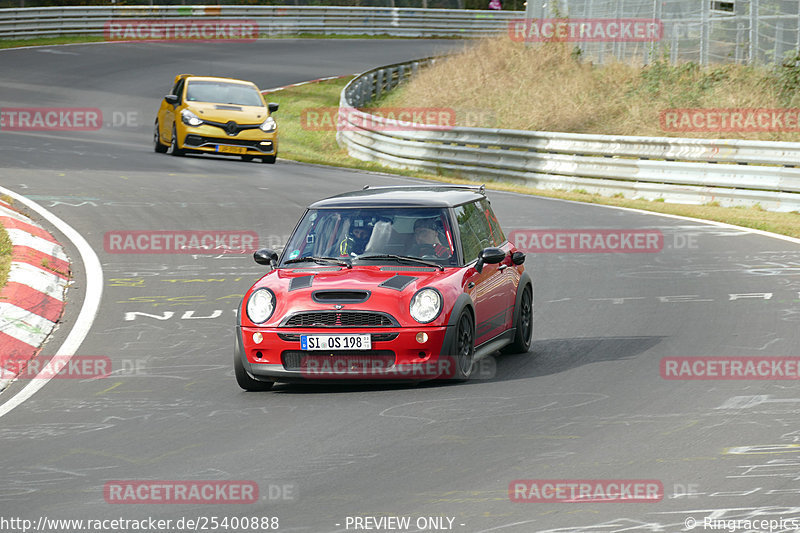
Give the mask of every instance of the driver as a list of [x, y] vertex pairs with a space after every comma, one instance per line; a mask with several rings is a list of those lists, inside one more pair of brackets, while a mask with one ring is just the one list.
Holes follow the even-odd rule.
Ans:
[[433, 255], [442, 258], [450, 257], [452, 255], [449, 246], [444, 245], [440, 242], [436, 219], [434, 218], [422, 218], [416, 220], [414, 224], [414, 240], [410, 251], [412, 256], [421, 257]]
[[372, 233], [372, 226], [366, 223], [362, 220], [354, 220], [346, 237], [340, 243], [339, 250], [341, 256], [353, 254], [358, 255], [364, 253]]

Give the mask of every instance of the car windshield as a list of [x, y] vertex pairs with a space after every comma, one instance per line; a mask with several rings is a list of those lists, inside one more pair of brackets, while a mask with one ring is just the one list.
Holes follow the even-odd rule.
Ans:
[[228, 104], [247, 106], [263, 106], [264, 103], [260, 94], [253, 86], [235, 83], [230, 83], [214, 81], [191, 81], [187, 84], [186, 95], [187, 102], [202, 102]]
[[367, 263], [391, 263], [401, 261], [407, 264], [402, 258], [417, 258], [436, 265], [450, 266], [457, 264], [453, 236], [446, 210], [438, 208], [344, 208], [340, 209], [320, 209], [307, 211], [287, 245], [283, 257], [283, 262], [309, 257], [345, 258], [349, 260]]

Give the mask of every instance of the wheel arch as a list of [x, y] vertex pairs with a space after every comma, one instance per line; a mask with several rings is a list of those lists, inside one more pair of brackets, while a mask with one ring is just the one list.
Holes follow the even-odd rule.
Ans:
[[456, 337], [456, 328], [458, 320], [464, 310], [468, 311], [472, 317], [474, 325], [476, 316], [473, 302], [468, 293], [461, 293], [452, 307], [447, 324], [441, 352], [442, 355], [452, 355], [452, 353]]
[[533, 281], [527, 270], [522, 273], [522, 274], [519, 280], [515, 300], [514, 312], [513, 316], [512, 327], [516, 328], [519, 322], [519, 318], [522, 296], [526, 286], [530, 286], [532, 300], [531, 304], [533, 307], [533, 289], [534, 291]]

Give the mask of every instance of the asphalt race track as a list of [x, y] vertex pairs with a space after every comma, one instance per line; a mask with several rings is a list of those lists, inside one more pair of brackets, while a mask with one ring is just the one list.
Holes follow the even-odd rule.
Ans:
[[[305, 206], [318, 198], [368, 185], [408, 184], [411, 179], [277, 161], [274, 166], [213, 157], [173, 157], [153, 153], [151, 138], [155, 110], [178, 72], [248, 78], [265, 88], [363, 70], [460, 46], [458, 41], [346, 40], [280, 40], [221, 44], [97, 44], [1, 51], [1, 107], [85, 107], [103, 110], [104, 128], [85, 132], [0, 132], [0, 184], [41, 204], [80, 232], [93, 247], [103, 265], [104, 283], [101, 309], [78, 355], [110, 357], [115, 372], [105, 379], [56, 379], [0, 419], [0, 517], [32, 519], [166, 519], [224, 517], [278, 517], [280, 531], [323, 533], [357, 530], [357, 518], [410, 517], [408, 529], [382, 527], [371, 531], [532, 532], [685, 531], [693, 518], [701, 532], [704, 518], [777, 520], [800, 519], [800, 391], [795, 380], [662, 380], [659, 367], [662, 357], [800, 356], [800, 245], [739, 230], [609, 208], [495, 192], [489, 194], [504, 230], [590, 228], [657, 229], [665, 235], [660, 253], [528, 255], [535, 284], [535, 340], [531, 354], [490, 358], [486, 378], [460, 384], [354, 386], [282, 385], [267, 393], [245, 393], [235, 384], [231, 363], [234, 313], [242, 294], [264, 271], [249, 255], [113, 254], [104, 252], [104, 233], [123, 230], [240, 230], [257, 232], [263, 245], [283, 243]], [[108, 504], [103, 487], [113, 480], [248, 480], [259, 486], [259, 500], [249, 504]], [[659, 480], [665, 493], [660, 502], [512, 503], [507, 489], [514, 480]], [[74, 245], [62, 238], [76, 265], [64, 322], [43, 352], [52, 355], [74, 324], [87, 283]], [[18, 381], [0, 395], [2, 405], [27, 383]]]

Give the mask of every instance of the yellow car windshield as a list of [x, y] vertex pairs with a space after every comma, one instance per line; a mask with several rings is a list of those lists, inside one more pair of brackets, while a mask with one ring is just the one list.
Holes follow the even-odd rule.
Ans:
[[254, 87], [246, 85], [211, 81], [192, 81], [187, 84], [186, 95], [186, 101], [191, 102], [202, 102], [228, 104], [247, 106], [264, 106], [263, 101], [260, 94]]

